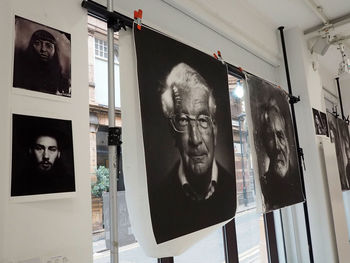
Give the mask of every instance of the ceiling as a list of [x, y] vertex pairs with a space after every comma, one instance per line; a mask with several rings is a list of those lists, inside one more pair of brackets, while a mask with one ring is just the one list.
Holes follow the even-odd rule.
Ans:
[[[350, 0], [344, 0], [269, 0], [265, 1], [259, 0], [246, 0], [247, 3], [268, 19], [277, 27], [283, 25], [287, 28], [291, 28], [297, 26], [301, 28], [306, 33], [305, 38], [311, 41], [312, 39], [319, 35], [318, 30], [324, 25], [324, 21], [316, 11], [318, 5], [320, 6], [324, 15], [324, 19], [328, 19], [331, 23], [334, 22], [334, 29], [330, 29], [331, 36], [338, 35], [345, 36], [350, 35]], [[341, 61], [341, 55], [337, 45], [331, 45], [330, 47], [324, 56], [318, 56], [314, 58], [333, 75], [337, 75], [339, 64]], [[350, 59], [350, 40], [343, 41], [346, 53]]]
[[[220, 27], [222, 32], [226, 32], [232, 36], [240, 34], [244, 37], [245, 31], [252, 34], [246, 38], [252, 40], [262, 51], [266, 51], [266, 57], [280, 56], [278, 48], [270, 39], [275, 38], [275, 42], [278, 42], [277, 33], [271, 34], [271, 32], [276, 32], [279, 26], [283, 26], [287, 29], [290, 28], [299, 27], [305, 33], [305, 37], [309, 43], [319, 35], [319, 31], [327, 21], [335, 27], [329, 31], [331, 36], [338, 35], [350, 35], [350, 0], [215, 0], [193, 0], [189, 1], [181, 0], [162, 0], [168, 3], [176, 2], [177, 6], [182, 6], [182, 10], [192, 16], [196, 16], [197, 20], [202, 17], [209, 16], [216, 19], [216, 24], [221, 23]], [[331, 74], [336, 75], [341, 61], [341, 56], [336, 46], [331, 46], [324, 56], [314, 56], [314, 59], [326, 69]], [[350, 40], [344, 41], [346, 53], [350, 59]], [[255, 50], [248, 45], [248, 49]], [[203, 23], [208, 21], [200, 20]]]
[[[268, 19], [277, 27], [283, 25], [288, 28], [298, 26], [302, 29], [306, 30], [322, 23], [321, 19], [316, 15], [310, 6], [310, 2], [306, 0], [245, 0], [251, 7], [256, 9]], [[350, 0], [312, 0], [318, 6], [322, 6], [325, 15], [331, 20], [338, 18], [350, 13]]]

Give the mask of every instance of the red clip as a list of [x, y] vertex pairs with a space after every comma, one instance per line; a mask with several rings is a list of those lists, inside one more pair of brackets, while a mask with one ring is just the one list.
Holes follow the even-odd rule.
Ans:
[[238, 68], [240, 72], [243, 72], [243, 68], [240, 67]]
[[221, 52], [219, 51], [217, 51], [218, 56], [217, 54], [216, 56], [216, 53], [213, 54], [215, 58], [222, 62], [224, 65], [225, 63], [223, 59], [222, 60]]
[[142, 19], [142, 15], [143, 11], [140, 9], [138, 10], [134, 10], [134, 16], [135, 22], [137, 25], [137, 29], [140, 30], [141, 30]]

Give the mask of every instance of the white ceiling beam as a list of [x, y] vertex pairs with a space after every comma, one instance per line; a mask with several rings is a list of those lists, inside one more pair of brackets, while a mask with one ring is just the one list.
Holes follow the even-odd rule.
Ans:
[[313, 0], [304, 0], [304, 1], [311, 9], [316, 15], [325, 25], [329, 24], [329, 19], [324, 12], [323, 7], [317, 3]]
[[[330, 19], [329, 24], [333, 25], [334, 28], [339, 27], [343, 25], [348, 24], [350, 23], [350, 13], [349, 13], [345, 15], [331, 20]], [[312, 27], [305, 30], [304, 29], [304, 34], [307, 35], [311, 34], [315, 32], [317, 32], [322, 29], [325, 25], [324, 24], [320, 24], [316, 26], [314, 26]]]

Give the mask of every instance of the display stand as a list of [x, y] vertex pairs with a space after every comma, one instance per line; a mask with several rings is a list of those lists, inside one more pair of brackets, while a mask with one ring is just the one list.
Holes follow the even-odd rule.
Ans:
[[[288, 63], [286, 50], [284, 36], [283, 32], [284, 28], [283, 25], [277, 29], [281, 32], [280, 33], [285, 67], [287, 82], [288, 87], [288, 91], [290, 98], [289, 102], [290, 102], [294, 131], [295, 138], [297, 149], [298, 149], [299, 165], [302, 187], [304, 194], [305, 198], [306, 198], [306, 194], [304, 176], [302, 165], [304, 162], [304, 157], [302, 148], [300, 147], [295, 113], [294, 104], [301, 100], [299, 99], [301, 98], [293, 96], [293, 92], [292, 90]], [[307, 203], [307, 198], [303, 204], [305, 219], [306, 230], [308, 243], [308, 247], [310, 262], [313, 263], [314, 261], [311, 235], [309, 217]]]

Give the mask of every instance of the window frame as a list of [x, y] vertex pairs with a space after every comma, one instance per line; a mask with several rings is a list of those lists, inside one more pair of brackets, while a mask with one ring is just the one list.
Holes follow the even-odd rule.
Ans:
[[[222, 235], [224, 242], [225, 263], [239, 263], [239, 257], [238, 253], [237, 240], [235, 219], [234, 218], [222, 228]], [[269, 263], [275, 263], [279, 262], [278, 256], [278, 252], [276, 234], [273, 213], [264, 214], [265, 235], [266, 239], [268, 258]], [[230, 64], [226, 63], [228, 70], [228, 74], [245, 81], [245, 75], [240, 68], [234, 66]], [[165, 258], [158, 258], [157, 261], [159, 263], [174, 263], [174, 257], [169, 257]], [[102, 14], [98, 16], [90, 10], [88, 10], [88, 15], [91, 15], [105, 22], [107, 17], [107, 11], [104, 18]], [[95, 58], [106, 60], [107, 59], [96, 54], [96, 41], [94, 44], [94, 52]], [[94, 41], [98, 39], [101, 41], [105, 41], [95, 36]], [[108, 55], [107, 58], [108, 61]]]

